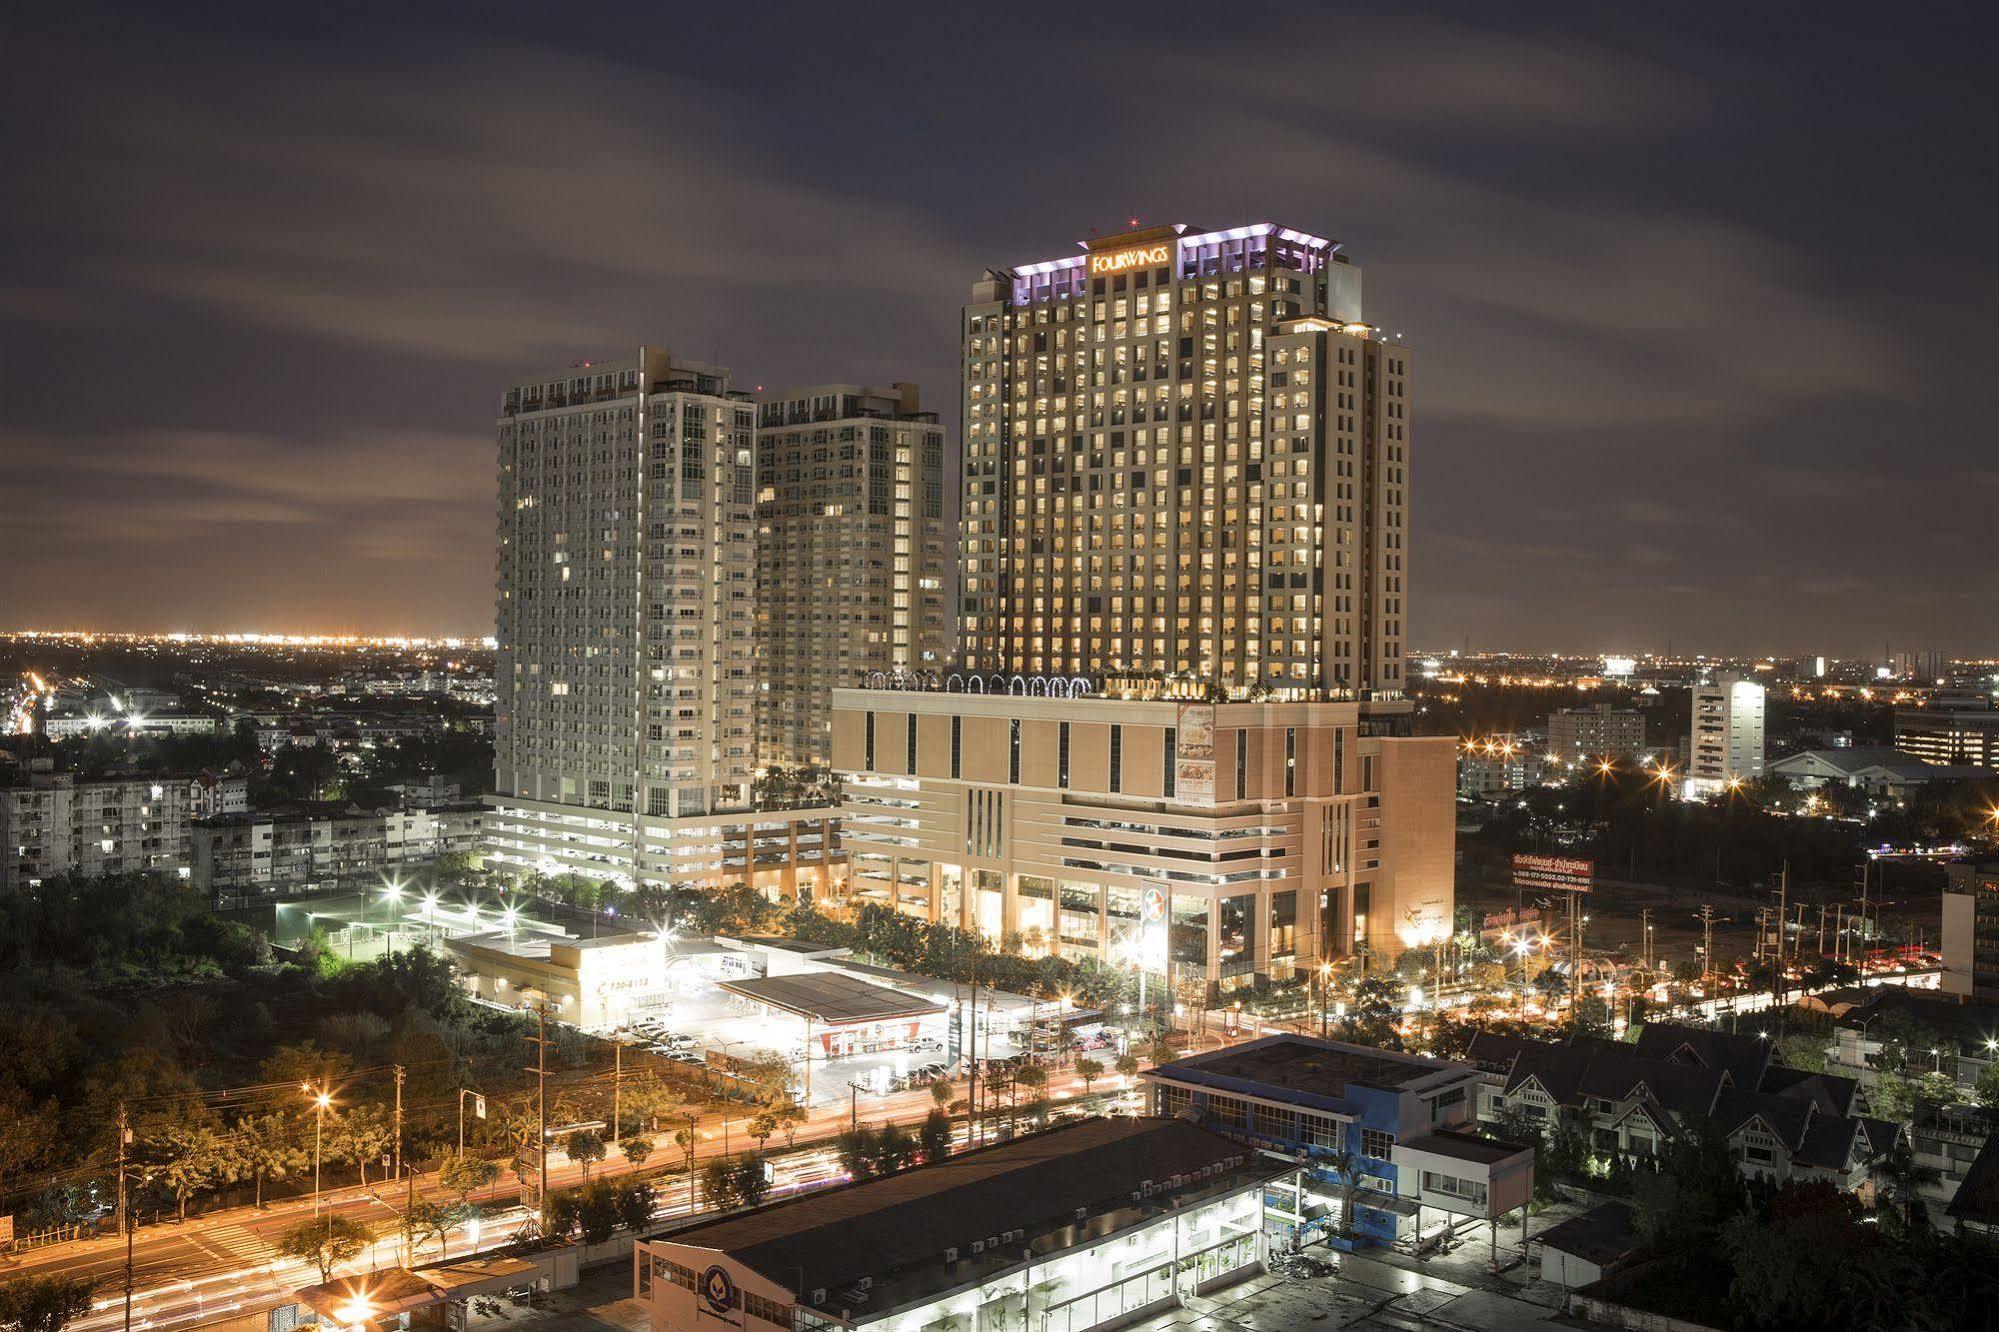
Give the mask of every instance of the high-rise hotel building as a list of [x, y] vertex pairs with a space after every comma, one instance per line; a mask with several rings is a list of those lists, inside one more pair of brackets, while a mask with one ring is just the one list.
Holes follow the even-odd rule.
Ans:
[[1214, 231], [1164, 226], [1085, 241], [1075, 255], [986, 272], [964, 311], [964, 458], [959, 661], [922, 688], [835, 690], [833, 764], [845, 777], [844, 825], [852, 895], [1040, 949], [1134, 967], [1184, 988], [1288, 977], [1323, 959], [1383, 960], [1450, 931], [1455, 739], [1411, 736], [1403, 682], [1410, 352], [1364, 319], [1359, 271], [1332, 241], [1273, 224]]
[[986, 274], [963, 313], [965, 439], [962, 637], [966, 667], [1068, 676], [1161, 672], [1237, 689], [1267, 686], [1280, 697], [1394, 698], [1401, 693], [1410, 352], [1361, 320], [1361, 273], [1331, 241], [1267, 224], [1204, 234], [1167, 226], [1089, 242], [1080, 254]]
[[945, 435], [935, 413], [922, 411], [917, 385], [899, 382], [885, 389], [841, 384], [759, 395], [757, 532], [758, 748], [762, 765], [824, 768], [829, 762], [832, 686], [867, 670], [935, 670], [949, 651], [946, 580], [951, 556], [945, 518]]
[[820, 861], [831, 845], [824, 823], [805, 829], [809, 852], [797, 856], [798, 816], [750, 814], [755, 764], [755, 401], [730, 388], [728, 370], [641, 347], [631, 360], [582, 364], [516, 384], [505, 391], [498, 423], [498, 523], [495, 790], [486, 826], [488, 859], [507, 866], [631, 882], [690, 884], [752, 879], [782, 841], [786, 866]]

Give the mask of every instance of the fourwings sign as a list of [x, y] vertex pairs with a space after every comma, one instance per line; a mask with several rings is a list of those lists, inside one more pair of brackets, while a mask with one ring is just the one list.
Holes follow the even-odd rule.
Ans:
[[1089, 258], [1089, 272], [1092, 276], [1167, 265], [1172, 260], [1172, 246], [1170, 242], [1161, 242], [1092, 254]]

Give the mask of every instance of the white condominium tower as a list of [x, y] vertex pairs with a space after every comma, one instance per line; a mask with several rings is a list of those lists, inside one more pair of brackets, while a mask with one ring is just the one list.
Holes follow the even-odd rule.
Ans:
[[1692, 690], [1690, 735], [1684, 791], [1689, 799], [1716, 794], [1761, 775], [1764, 771], [1766, 688], [1757, 680], [1725, 671], [1696, 684]]
[[884, 389], [841, 384], [762, 394], [757, 442], [759, 757], [764, 765], [824, 767], [829, 762], [830, 690], [869, 670], [934, 670], [949, 651], [945, 581], [951, 545], [944, 518], [945, 436], [935, 414], [922, 411], [916, 384], [898, 383]]
[[1332, 241], [1268, 223], [1211, 232], [1168, 225], [1085, 241], [1074, 255], [987, 272], [963, 312], [964, 445], [962, 664], [974, 670], [1093, 677], [1158, 673], [1281, 698], [1392, 699], [1402, 695], [1409, 350], [1363, 321], [1360, 272]]
[[631, 881], [711, 882], [722, 872], [718, 816], [748, 809], [754, 768], [755, 403], [730, 389], [728, 370], [641, 347], [630, 359], [583, 364], [518, 383], [505, 392], [499, 419], [495, 816], [488, 821], [490, 857], [508, 865]]

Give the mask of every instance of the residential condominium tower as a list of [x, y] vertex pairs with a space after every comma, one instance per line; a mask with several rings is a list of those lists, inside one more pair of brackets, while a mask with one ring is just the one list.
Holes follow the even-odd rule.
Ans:
[[968, 669], [1072, 676], [1147, 672], [1188, 677], [1236, 692], [1265, 685], [1281, 697], [1395, 698], [1402, 693], [1410, 351], [1362, 319], [1360, 272], [1333, 241], [1262, 223], [1217, 232], [1167, 225], [1087, 241], [1071, 256], [986, 272], [963, 313], [964, 449], [962, 651]]
[[749, 808], [754, 767], [755, 403], [730, 388], [726, 368], [673, 359], [661, 348], [642, 348], [628, 360], [586, 363], [516, 384], [504, 394], [499, 421], [495, 815], [486, 822], [490, 858], [502, 864], [635, 882], [694, 883], [721, 875], [722, 819]]
[[944, 432], [934, 413], [921, 411], [917, 385], [898, 382], [887, 389], [838, 384], [760, 395], [757, 464], [758, 749], [761, 764], [823, 768], [829, 763], [830, 689], [861, 671], [935, 669], [949, 650], [945, 582], [950, 555], [944, 513]]

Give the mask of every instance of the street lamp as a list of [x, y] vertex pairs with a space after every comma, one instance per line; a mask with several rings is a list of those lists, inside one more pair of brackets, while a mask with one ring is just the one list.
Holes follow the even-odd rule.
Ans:
[[391, 947], [400, 922], [400, 905], [405, 888], [399, 879], [391, 878], [382, 891], [382, 897], [390, 903], [390, 933]]
[[331, 1102], [330, 1094], [323, 1089], [315, 1088], [308, 1082], [301, 1082], [301, 1088], [312, 1100], [315, 1110], [314, 1171], [314, 1184], [313, 1199], [315, 1217], [319, 1214], [321, 1206], [321, 1175], [323, 1124], [324, 1115]]

